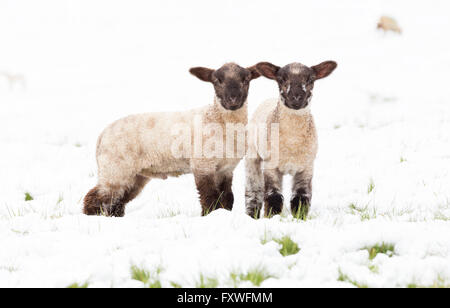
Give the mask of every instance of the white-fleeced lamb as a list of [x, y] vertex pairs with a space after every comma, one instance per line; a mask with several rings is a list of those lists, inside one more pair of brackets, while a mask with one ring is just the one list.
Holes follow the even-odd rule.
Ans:
[[[313, 118], [310, 112], [310, 104], [314, 82], [331, 74], [338, 65], [332, 61], [328, 61], [309, 68], [299, 63], [293, 63], [282, 68], [266, 62], [257, 64], [257, 69], [260, 74], [277, 82], [279, 86], [280, 96], [278, 100], [271, 100], [264, 103], [257, 109], [251, 122], [249, 134], [249, 147], [246, 162], [247, 183], [246, 188], [246, 202], [247, 214], [258, 219], [264, 203], [266, 217], [281, 213], [283, 207], [282, 182], [284, 175], [293, 175], [293, 183], [291, 205], [292, 213], [300, 217], [306, 217], [310, 207], [312, 195], [312, 181], [314, 169], [314, 163], [318, 148], [317, 135]], [[256, 131], [262, 128], [268, 133], [261, 134]], [[275, 139], [273, 134], [279, 134]]]
[[[212, 124], [224, 129], [229, 124], [241, 124], [246, 127], [248, 121], [247, 106], [248, 91], [251, 80], [260, 76], [255, 67], [243, 68], [233, 63], [229, 63], [217, 70], [197, 67], [190, 70], [192, 74], [204, 81], [212, 83], [215, 89], [215, 97], [214, 104], [192, 111], [173, 113], [152, 113], [129, 116], [110, 125], [99, 137], [97, 147], [98, 183], [84, 198], [84, 214], [124, 217], [126, 204], [135, 198], [152, 178], [163, 179], [193, 172], [199, 193], [204, 215], [219, 206], [231, 211], [234, 199], [231, 187], [234, 169], [242, 158], [224, 151], [221, 157], [206, 157], [201, 154], [196, 156], [191, 152], [186, 155], [175, 155], [174, 146], [179, 142], [180, 134], [174, 134], [173, 127], [185, 127], [187, 131], [195, 132], [197, 123], [204, 126]], [[202, 135], [200, 142], [204, 142], [207, 137]], [[191, 137], [189, 133], [187, 144], [191, 143]]]

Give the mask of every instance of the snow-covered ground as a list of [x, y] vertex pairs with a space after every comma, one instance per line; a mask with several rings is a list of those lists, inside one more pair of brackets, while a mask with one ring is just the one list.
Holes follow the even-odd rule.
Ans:
[[[200, 287], [201, 281], [220, 286], [253, 286], [245, 278], [247, 273], [267, 272], [262, 287], [361, 287], [450, 286], [450, 107], [447, 76], [450, 71], [450, 25], [448, 1], [267, 1], [259, 0], [239, 1], [179, 0], [137, 1], [1, 0], [0, 5], [0, 71], [25, 76], [27, 89], [18, 81], [10, 91], [7, 79], [0, 75], [0, 287], [64, 287], [76, 283], [93, 287], [138, 287], [144, 284], [132, 278], [131, 266], [147, 271], [163, 286]], [[212, 103], [213, 88], [188, 74], [190, 66], [218, 67], [228, 61], [250, 66], [262, 60], [284, 65], [297, 60], [310, 66], [325, 60], [336, 60], [340, 65], [335, 73], [316, 85], [313, 108], [319, 132], [320, 150], [316, 165], [313, 208], [309, 221], [297, 222], [287, 213], [272, 219], [253, 220], [244, 214], [244, 174], [242, 165], [237, 169], [233, 186], [237, 200], [233, 212], [218, 211], [205, 218], [200, 217], [200, 208], [192, 176], [151, 182], [142, 194], [128, 206], [126, 218], [87, 217], [81, 214], [82, 198], [96, 182], [95, 146], [97, 135], [111, 121], [129, 114], [152, 111], [188, 109]], [[249, 100], [251, 112], [260, 102], [277, 95], [276, 83], [260, 78], [252, 83]], [[403, 35], [376, 32], [376, 22], [383, 13], [395, 17], [403, 29]], [[288, 235], [300, 247], [300, 252], [286, 257], [279, 253], [281, 246], [274, 241]], [[369, 257], [369, 251], [383, 244], [394, 251]], [[286, 182], [286, 201], [291, 186]]]

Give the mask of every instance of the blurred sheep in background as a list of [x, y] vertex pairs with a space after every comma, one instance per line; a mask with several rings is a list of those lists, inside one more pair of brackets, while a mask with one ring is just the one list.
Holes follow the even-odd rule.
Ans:
[[391, 31], [400, 34], [402, 33], [402, 30], [395, 19], [391, 17], [386, 16], [382, 16], [379, 21], [377, 27], [377, 29], [383, 30], [385, 33]]
[[5, 71], [0, 71], [0, 81], [4, 80], [10, 91], [15, 91], [13, 90], [18, 89], [25, 90], [27, 86], [26, 83], [26, 79], [24, 75], [22, 74], [18, 74]]

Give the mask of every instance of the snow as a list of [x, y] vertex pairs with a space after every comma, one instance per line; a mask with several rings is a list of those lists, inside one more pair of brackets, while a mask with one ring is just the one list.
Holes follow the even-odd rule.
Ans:
[[[372, 287], [430, 286], [438, 281], [450, 286], [450, 133], [450, 106], [446, 92], [450, 60], [448, 1], [339, 1], [192, 1], [135, 1], [3, 0], [0, 4], [0, 70], [26, 76], [27, 89], [17, 87], [11, 91], [5, 77], [0, 79], [0, 287], [65, 287], [71, 284], [88, 282], [90, 287], [142, 287], [142, 283], [131, 279], [130, 268], [133, 264], [151, 271], [163, 268], [159, 278], [164, 288], [176, 283], [184, 287], [195, 287], [201, 276], [217, 279], [219, 286], [233, 286], [230, 277], [231, 272], [244, 273], [255, 268], [264, 268], [272, 277], [262, 283], [261, 287], [353, 287], [348, 280]], [[111, 122], [126, 115], [140, 112], [185, 110], [212, 103], [213, 88], [189, 75], [188, 69], [193, 66], [218, 67], [229, 60], [249, 66], [261, 61], [270, 61], [281, 66], [297, 60], [310, 66], [326, 60], [335, 60], [340, 65], [334, 74], [316, 84], [312, 108], [318, 127], [320, 147], [314, 182], [313, 210], [308, 221], [299, 223], [286, 212], [282, 216], [256, 221], [244, 215], [244, 173], [242, 164], [236, 171], [234, 186], [236, 201], [234, 212], [217, 211], [204, 218], [200, 216], [200, 207], [192, 176], [151, 182], [142, 194], [128, 206], [126, 218], [87, 217], [81, 214], [82, 198], [96, 182], [95, 145], [98, 134]], [[249, 99], [251, 112], [267, 98], [277, 96], [275, 82], [260, 78], [252, 83]], [[403, 29], [403, 35], [376, 32], [376, 21], [385, 14], [395, 17]], [[301, 252], [284, 258], [279, 252], [280, 246], [272, 240], [286, 235], [297, 243]], [[395, 255], [379, 254], [371, 261], [366, 248], [385, 242], [395, 246]], [[286, 180], [285, 199], [289, 200], [290, 182]], [[25, 202], [25, 193], [30, 193], [35, 200]], [[348, 277], [347, 281], [340, 281], [340, 272]], [[239, 286], [253, 286], [248, 281]]]

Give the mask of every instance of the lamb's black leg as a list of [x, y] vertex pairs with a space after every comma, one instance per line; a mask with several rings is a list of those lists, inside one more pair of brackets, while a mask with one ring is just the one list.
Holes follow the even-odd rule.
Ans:
[[307, 218], [311, 204], [312, 192], [312, 174], [309, 172], [299, 172], [294, 177], [293, 188], [293, 192], [291, 202], [291, 210], [294, 217], [305, 220]]
[[117, 186], [112, 185], [101, 187], [102, 186], [97, 186], [90, 191], [86, 196], [84, 200], [84, 213], [87, 215], [102, 215], [112, 217], [123, 217], [125, 214], [125, 205], [136, 198], [149, 181], [149, 178], [137, 175], [127, 187]]
[[219, 180], [218, 178], [219, 183], [218, 188], [219, 188], [220, 198], [219, 203], [220, 207], [230, 211], [233, 209], [234, 200], [234, 196], [232, 190], [232, 185], [233, 175], [231, 174], [226, 174], [219, 176]]
[[214, 176], [213, 174], [209, 175], [198, 174], [194, 174], [197, 189], [199, 193], [200, 201], [202, 208], [202, 216], [206, 216], [213, 211], [221, 207], [220, 202], [221, 195], [219, 191], [216, 186]]
[[282, 193], [282, 174], [277, 170], [271, 170], [269, 171], [265, 171], [264, 174], [265, 196], [264, 194], [265, 206], [265, 216], [270, 217], [281, 214], [283, 208], [283, 204], [284, 200]]
[[264, 200], [264, 181], [262, 172], [261, 167], [261, 159], [255, 159], [248, 158], [246, 161], [246, 191], [245, 195], [246, 199], [246, 211], [249, 216], [255, 219], [260, 218], [261, 210], [263, 206]]

